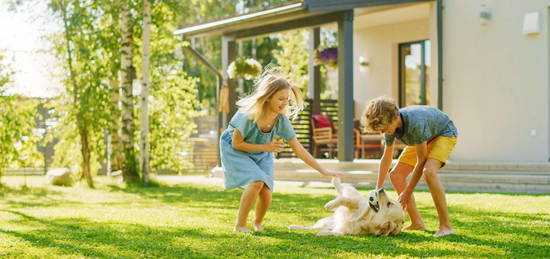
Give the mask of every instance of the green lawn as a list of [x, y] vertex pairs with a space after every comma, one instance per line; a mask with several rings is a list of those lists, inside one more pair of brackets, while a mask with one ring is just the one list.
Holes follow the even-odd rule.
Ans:
[[[449, 193], [448, 198], [452, 223], [457, 235], [440, 238], [431, 237], [437, 228], [437, 219], [430, 194], [426, 192], [416, 192], [418, 205], [430, 231], [408, 231], [394, 237], [355, 236], [333, 237], [317, 237], [314, 232], [289, 232], [286, 227], [291, 224], [310, 224], [330, 213], [323, 209], [324, 204], [335, 196], [330, 188], [301, 187], [289, 184], [277, 184], [272, 206], [265, 221], [266, 232], [253, 234], [233, 233], [232, 229], [240, 194], [238, 190], [224, 192], [218, 180], [214, 183], [203, 182], [143, 188], [121, 188], [105, 184], [106, 179], [99, 179], [98, 188], [93, 190], [83, 187], [47, 187], [42, 182], [43, 177], [26, 177], [27, 188], [19, 187], [24, 178], [9, 176], [1, 178], [4, 185], [0, 190], [0, 258], [78, 258], [82, 257], [119, 258], [232, 258], [236, 257], [257, 258], [393, 258], [426, 257], [471, 258], [483, 257], [500, 258], [550, 258], [550, 195], [497, 194], [479, 193]], [[395, 192], [388, 192], [395, 198]]]

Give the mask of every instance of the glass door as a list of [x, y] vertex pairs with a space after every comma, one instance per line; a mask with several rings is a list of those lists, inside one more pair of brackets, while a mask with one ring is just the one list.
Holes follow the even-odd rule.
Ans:
[[411, 105], [430, 105], [429, 86], [429, 79], [428, 75], [431, 68], [430, 55], [430, 40], [421, 40], [423, 41], [409, 42], [399, 44], [399, 101], [400, 107], [403, 107]]

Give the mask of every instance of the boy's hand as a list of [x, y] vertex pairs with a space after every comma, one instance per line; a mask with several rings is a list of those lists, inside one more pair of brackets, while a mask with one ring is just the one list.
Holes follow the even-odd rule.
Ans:
[[401, 205], [404, 210], [406, 209], [409, 202], [411, 198], [412, 194], [412, 192], [411, 192], [406, 189], [399, 195], [398, 201]]

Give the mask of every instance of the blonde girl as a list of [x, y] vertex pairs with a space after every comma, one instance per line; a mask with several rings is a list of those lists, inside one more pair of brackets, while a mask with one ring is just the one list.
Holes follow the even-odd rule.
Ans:
[[273, 168], [274, 162], [272, 152], [280, 152], [284, 145], [282, 141], [276, 139], [280, 137], [288, 142], [294, 153], [308, 165], [326, 177], [341, 177], [341, 174], [329, 172], [318, 164], [314, 158], [309, 154], [296, 138], [296, 134], [287, 116], [295, 116], [303, 107], [302, 95], [297, 87], [291, 85], [283, 75], [272, 69], [263, 74], [256, 82], [256, 89], [253, 94], [237, 102], [239, 110], [232, 118], [227, 129], [223, 133], [220, 138], [221, 159], [224, 170], [225, 189], [240, 188], [244, 189], [240, 200], [240, 204], [234, 230], [241, 232], [251, 232], [247, 227], [247, 217], [253, 205], [257, 201], [253, 226], [255, 231], [263, 230], [262, 222], [272, 200], [273, 182]]

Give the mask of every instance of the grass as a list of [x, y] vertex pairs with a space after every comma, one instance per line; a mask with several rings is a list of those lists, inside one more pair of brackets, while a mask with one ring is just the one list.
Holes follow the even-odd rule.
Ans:
[[[324, 204], [335, 196], [330, 188], [301, 187], [289, 184], [277, 184], [272, 206], [265, 221], [266, 232], [252, 234], [234, 233], [232, 229], [241, 191], [223, 191], [219, 182], [200, 182], [172, 185], [159, 185], [143, 188], [120, 188], [99, 177], [96, 190], [83, 187], [52, 187], [44, 185], [41, 177], [8, 177], [1, 178], [5, 186], [0, 187], [0, 258], [195, 258], [401, 258], [420, 257], [477, 258], [550, 258], [550, 195], [467, 193], [448, 193], [451, 220], [457, 235], [440, 238], [431, 237], [437, 228], [437, 218], [430, 194], [426, 192], [416, 192], [419, 209], [425, 220], [429, 231], [408, 231], [394, 237], [355, 236], [333, 237], [317, 237], [314, 232], [289, 232], [286, 227], [291, 224], [310, 224], [330, 214], [322, 208]], [[395, 192], [389, 192], [391, 197], [396, 197]], [[20, 187], [25, 181], [27, 187]]]

